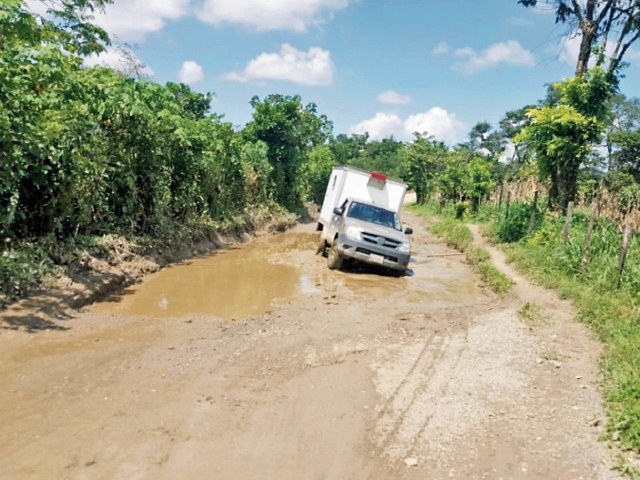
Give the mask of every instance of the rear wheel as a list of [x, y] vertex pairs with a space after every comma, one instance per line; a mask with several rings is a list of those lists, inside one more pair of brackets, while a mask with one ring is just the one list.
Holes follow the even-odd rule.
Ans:
[[337, 241], [331, 247], [329, 251], [328, 258], [328, 268], [333, 270], [338, 269], [341, 267], [344, 259], [337, 249]]
[[317, 246], [316, 254], [320, 254], [323, 255], [326, 249], [326, 242], [322, 233], [323, 232], [320, 232], [318, 241]]

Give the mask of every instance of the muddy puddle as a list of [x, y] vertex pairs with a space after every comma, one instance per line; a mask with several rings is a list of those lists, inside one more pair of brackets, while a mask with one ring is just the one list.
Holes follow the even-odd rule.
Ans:
[[472, 276], [465, 275], [456, 269], [433, 265], [433, 260], [418, 254], [412, 261], [408, 275], [399, 278], [391, 273], [360, 265], [346, 265], [342, 271], [331, 271], [326, 268], [326, 260], [315, 256], [317, 234], [296, 231], [258, 239], [235, 248], [218, 250], [208, 255], [169, 267], [147, 278], [143, 283], [133, 286], [91, 308], [93, 313], [162, 318], [175, 318], [190, 315], [210, 315], [228, 319], [242, 319], [263, 314], [301, 294], [313, 294], [321, 285], [348, 289], [355, 297], [372, 298], [387, 296], [392, 300], [415, 302], [427, 300], [449, 300], [481, 293]]
[[262, 314], [277, 305], [301, 293], [312, 293], [315, 289], [315, 281], [307, 276], [301, 267], [297, 266], [294, 257], [302, 252], [313, 255], [317, 235], [291, 232], [272, 237], [259, 239], [236, 248], [226, 249], [167, 268], [151, 276], [142, 283], [131, 287], [92, 308], [91, 312], [105, 314], [138, 315], [157, 317], [178, 317], [194, 314], [212, 315], [230, 319], [241, 319]]

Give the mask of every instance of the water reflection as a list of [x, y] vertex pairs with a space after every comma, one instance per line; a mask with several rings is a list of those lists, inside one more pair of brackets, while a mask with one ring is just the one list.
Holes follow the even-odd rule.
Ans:
[[301, 269], [287, 264], [275, 263], [269, 259], [270, 254], [295, 249], [310, 249], [316, 237], [305, 234], [289, 233], [266, 239], [233, 249], [217, 251], [207, 256], [195, 259], [166, 269], [148, 278], [141, 284], [130, 287], [121, 294], [93, 307], [93, 312], [129, 315], [143, 315], [159, 317], [178, 317], [188, 314], [205, 314], [237, 319], [263, 314], [276, 302], [292, 298], [297, 292], [310, 293], [314, 291], [314, 283], [302, 274]]

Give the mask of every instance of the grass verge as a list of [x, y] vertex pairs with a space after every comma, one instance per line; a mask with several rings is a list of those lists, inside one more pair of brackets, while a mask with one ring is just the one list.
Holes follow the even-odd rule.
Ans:
[[483, 282], [497, 295], [502, 296], [509, 292], [513, 285], [512, 281], [495, 267], [491, 262], [491, 258], [489, 252], [485, 249], [477, 245], [473, 245], [473, 236], [468, 227], [461, 223], [451, 219], [446, 219], [432, 224], [430, 228], [433, 233], [444, 240], [448, 245], [466, 254], [466, 260], [480, 276]]

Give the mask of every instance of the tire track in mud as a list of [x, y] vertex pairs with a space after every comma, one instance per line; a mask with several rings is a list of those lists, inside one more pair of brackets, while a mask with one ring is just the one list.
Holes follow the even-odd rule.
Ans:
[[[399, 444], [411, 443], [417, 437], [411, 433], [412, 427], [412, 420], [417, 416], [422, 417], [421, 411], [425, 406], [424, 400], [426, 391], [430, 385], [430, 381], [440, 360], [447, 355], [450, 343], [450, 339], [434, 332], [429, 335], [415, 360], [391, 396], [387, 398], [375, 419], [376, 445], [381, 449], [383, 454], [397, 461], [405, 452], [406, 448], [398, 449]], [[418, 432], [422, 431], [421, 427]]]
[[[280, 262], [300, 264], [317, 289], [273, 307], [273, 312], [236, 322], [200, 314], [176, 320], [158, 320], [139, 338], [125, 334], [140, 325], [139, 318], [81, 315], [73, 324], [73, 338], [55, 332], [12, 347], [20, 355], [62, 342], [72, 345], [83, 331], [88, 348], [37, 355], [29, 363], [12, 361], [13, 373], [0, 372], [8, 386], [13, 375], [39, 374], [14, 386], [17, 394], [0, 395], [0, 417], [10, 428], [0, 429], [0, 444], [5, 449], [0, 464], [2, 478], [55, 478], [244, 479], [321, 478], [386, 480], [512, 478], [612, 479], [603, 446], [597, 443], [597, 432], [587, 424], [590, 413], [600, 411], [594, 386], [599, 377], [590, 371], [596, 357], [585, 332], [559, 322], [533, 332], [516, 317], [523, 300], [512, 296], [500, 301], [477, 286], [477, 278], [460, 258], [426, 257], [450, 250], [427, 233], [417, 216], [406, 215], [416, 225], [416, 253], [422, 256], [412, 277], [393, 279], [368, 273], [328, 272], [324, 260], [305, 249], [277, 257]], [[535, 360], [545, 348], [562, 354], [562, 369]], [[56, 402], [40, 393], [68, 375], [74, 384], [60, 384]], [[29, 422], [19, 420], [39, 412], [44, 404], [51, 415]], [[108, 344], [110, 324], [122, 325]], [[410, 468], [401, 461], [411, 455], [419, 465]], [[80, 362], [87, 373], [66, 368]], [[577, 375], [588, 387], [579, 390]], [[30, 402], [21, 399], [34, 390]]]

